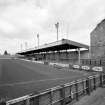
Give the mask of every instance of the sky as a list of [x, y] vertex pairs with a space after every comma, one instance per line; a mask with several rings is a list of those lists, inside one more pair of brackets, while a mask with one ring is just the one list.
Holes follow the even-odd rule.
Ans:
[[95, 28], [98, 23], [105, 18], [105, 0], [0, 0], [0, 53], [2, 53], [6, 50], [10, 53], [15, 53], [22, 50], [35, 47], [36, 46], [38, 46], [37, 34], [39, 34], [39, 44], [41, 45], [53, 42], [57, 40], [57, 37], [55, 25], [58, 21], [59, 23], [59, 27], [58, 32], [59, 30], [58, 37], [60, 41], [63, 38], [68, 39], [85, 44], [90, 45], [90, 35], [91, 31]]

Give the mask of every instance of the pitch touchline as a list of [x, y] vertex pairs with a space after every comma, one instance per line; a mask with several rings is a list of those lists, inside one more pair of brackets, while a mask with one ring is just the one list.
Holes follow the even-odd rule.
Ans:
[[59, 78], [51, 79], [39, 80], [35, 81], [35, 80], [25, 82], [21, 82], [9, 83], [1, 85], [0, 86], [0, 87], [7, 86], [22, 85], [32, 83], [40, 82], [51, 81], [63, 79], [70, 79], [70, 77], [66, 77], [68, 78]]

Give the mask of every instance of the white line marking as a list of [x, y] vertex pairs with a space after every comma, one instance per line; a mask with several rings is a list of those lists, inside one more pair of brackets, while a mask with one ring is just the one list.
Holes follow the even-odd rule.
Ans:
[[21, 85], [33, 83], [40, 82], [53, 81], [58, 80], [62, 79], [60, 80], [66, 79], [70, 79], [70, 77], [66, 77], [68, 78], [59, 78], [49, 79], [39, 80], [35, 81], [35, 80], [24, 82], [17, 82], [13, 83], [1, 84], [0, 87], [7, 86], [8, 86]]
[[45, 63], [42, 61], [36, 61], [24, 59], [18, 59], [20, 60], [30, 62], [43, 64]]

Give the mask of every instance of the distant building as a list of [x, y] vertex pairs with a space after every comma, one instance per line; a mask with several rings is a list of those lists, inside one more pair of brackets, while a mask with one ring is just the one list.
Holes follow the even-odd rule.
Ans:
[[101, 21], [91, 33], [91, 37], [90, 35], [91, 39], [90, 37], [91, 42], [90, 46], [91, 45], [90, 53], [91, 51], [91, 58], [99, 58], [97, 59], [104, 58], [105, 60], [105, 19]]

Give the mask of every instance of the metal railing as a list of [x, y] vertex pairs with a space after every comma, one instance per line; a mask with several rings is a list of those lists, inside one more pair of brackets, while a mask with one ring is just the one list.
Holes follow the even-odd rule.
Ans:
[[64, 85], [57, 86], [46, 90], [43, 92], [36, 95], [31, 94], [29, 95], [24, 96], [19, 98], [8, 101], [2, 101], [0, 104], [1, 105], [65, 105], [69, 103], [72, 103], [79, 100], [82, 97], [88, 94], [89, 95], [90, 95], [92, 91], [97, 89], [97, 87], [103, 87], [105, 84], [105, 74], [101, 74], [103, 73], [95, 75], [94, 75], [84, 79], [79, 79], [79, 80], [64, 84]]
[[105, 60], [101, 59], [81, 59], [81, 64], [86, 65], [99, 66], [105, 66]]

